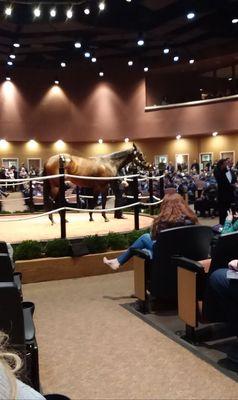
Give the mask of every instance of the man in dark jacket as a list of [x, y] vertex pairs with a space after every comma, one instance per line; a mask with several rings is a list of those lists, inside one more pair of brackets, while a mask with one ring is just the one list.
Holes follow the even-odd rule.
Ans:
[[218, 200], [219, 222], [222, 226], [225, 221], [227, 215], [227, 211], [228, 211], [231, 205], [235, 200], [234, 192], [235, 184], [237, 180], [235, 175], [233, 171], [231, 170], [230, 165], [230, 159], [222, 159], [219, 160], [215, 169], [214, 170], [214, 175], [217, 182], [218, 188]]

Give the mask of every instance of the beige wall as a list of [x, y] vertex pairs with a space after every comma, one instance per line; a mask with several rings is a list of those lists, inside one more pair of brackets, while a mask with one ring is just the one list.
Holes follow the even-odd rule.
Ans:
[[[214, 160], [220, 158], [220, 152], [235, 150], [235, 159], [237, 162], [238, 156], [238, 135], [231, 134], [229, 135], [219, 135], [215, 137], [210, 136], [204, 137], [199, 136], [190, 138], [183, 138], [179, 140], [173, 139], [157, 139], [137, 140], [135, 142], [143, 152], [149, 162], [154, 162], [154, 155], [160, 155], [167, 154], [170, 161], [175, 162], [175, 154], [177, 153], [189, 154], [189, 160], [190, 164], [194, 159], [198, 159], [200, 152], [212, 152]], [[95, 143], [66, 143], [64, 148], [58, 149], [55, 143], [39, 143], [32, 149], [27, 142], [10, 142], [7, 148], [4, 149], [0, 147], [0, 158], [11, 158], [15, 157], [19, 158], [19, 163], [27, 163], [27, 158], [40, 158], [44, 161], [53, 154], [67, 153], [87, 157], [119, 151], [131, 147], [132, 143], [117, 142], [113, 143], [105, 143], [101, 144]]]

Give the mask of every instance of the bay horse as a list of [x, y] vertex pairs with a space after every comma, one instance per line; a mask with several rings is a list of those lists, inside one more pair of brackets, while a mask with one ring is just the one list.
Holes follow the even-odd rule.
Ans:
[[[75, 156], [68, 154], [63, 154], [52, 156], [46, 161], [44, 165], [43, 176], [55, 175], [59, 175], [59, 161], [62, 160], [64, 165], [65, 174], [75, 175], [75, 178], [71, 177], [66, 179], [74, 184], [83, 188], [90, 188], [94, 198], [89, 203], [91, 204], [90, 208], [95, 208], [99, 194], [102, 193], [102, 208], [105, 209], [108, 189], [110, 184], [110, 180], [103, 180], [83, 179], [77, 178], [77, 176], [94, 177], [111, 177], [118, 176], [118, 172], [124, 167], [132, 162], [136, 165], [146, 168], [149, 167], [141, 151], [133, 143], [133, 147], [123, 151], [111, 153], [111, 154], [87, 158]], [[52, 211], [57, 204], [59, 199], [59, 178], [46, 179], [43, 186], [44, 204], [46, 211]], [[106, 223], [108, 220], [104, 210], [102, 214]], [[89, 212], [90, 217], [90, 221], [93, 221], [92, 212]], [[54, 223], [52, 213], [49, 217], [52, 223]]]

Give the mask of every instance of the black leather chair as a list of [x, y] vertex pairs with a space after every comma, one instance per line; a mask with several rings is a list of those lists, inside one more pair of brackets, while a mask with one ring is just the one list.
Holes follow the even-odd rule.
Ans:
[[199, 322], [204, 323], [210, 322], [203, 319], [202, 304], [204, 297], [206, 285], [206, 280], [209, 274], [217, 269], [226, 267], [231, 259], [238, 259], [238, 232], [223, 235], [218, 238], [216, 245], [213, 249], [211, 262], [209, 271], [206, 271], [203, 265], [195, 260], [193, 256], [192, 258], [182, 257], [173, 257], [178, 267], [178, 312], [179, 318], [185, 322], [185, 338], [195, 343], [200, 340], [196, 332]]
[[21, 282], [22, 274], [18, 272], [14, 272], [12, 268], [12, 263], [8, 253], [0, 253], [0, 282], [13, 282], [16, 284], [22, 298], [22, 287]]
[[33, 320], [34, 304], [29, 302], [21, 302], [20, 294], [16, 285], [12, 282], [0, 282], [0, 330], [1, 330], [8, 334], [10, 347], [18, 351], [25, 362], [26, 372], [21, 378], [26, 378], [25, 382], [29, 384], [37, 390], [39, 391], [40, 386], [39, 383], [38, 348], [35, 335], [35, 329]]
[[190, 226], [178, 227], [161, 231], [158, 239], [153, 248], [153, 257], [152, 261], [143, 251], [134, 250], [133, 254], [139, 256], [134, 258], [134, 263], [135, 295], [140, 301], [140, 310], [143, 312], [148, 312], [150, 308], [151, 299], [158, 304], [159, 307], [173, 308], [177, 307], [177, 268], [175, 264], [172, 260], [172, 256], [177, 255], [188, 257], [196, 260], [200, 260], [208, 257], [210, 248], [210, 243], [213, 236], [212, 230], [209, 226], [194, 225]]

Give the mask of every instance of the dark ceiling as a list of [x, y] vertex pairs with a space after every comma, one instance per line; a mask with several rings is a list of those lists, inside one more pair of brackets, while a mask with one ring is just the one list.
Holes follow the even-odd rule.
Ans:
[[[39, 3], [35, 1], [10, 2], [13, 7], [12, 16], [5, 18], [4, 11], [9, 2], [0, 0], [0, 63], [6, 66], [10, 54], [16, 55], [12, 68], [31, 66], [49, 68], [59, 66], [61, 61], [65, 61], [68, 67], [77, 62], [93, 64], [84, 58], [84, 51], [88, 51], [97, 58], [97, 65], [103, 66], [113, 58], [124, 58], [126, 63], [130, 58], [141, 65], [142, 63], [154, 68], [173, 64], [173, 55], [179, 55], [179, 63], [187, 63], [192, 58], [198, 61], [213, 57], [222, 57], [227, 56], [234, 63], [238, 63], [238, 47], [237, 43], [238, 25], [232, 23], [232, 18], [238, 18], [238, 0], [130, 0], [105, 0], [106, 7], [104, 11], [98, 12], [98, 6], [99, 0], [79, 1], [41, 1], [40, 5], [42, 13], [41, 17], [34, 21], [32, 10]], [[65, 9], [73, 4], [73, 19], [65, 19]], [[50, 20], [49, 11], [53, 5], [57, 7], [57, 16]], [[142, 35], [146, 43], [141, 47], [137, 47], [137, 38]], [[186, 16], [189, 11], [195, 11], [195, 19], [188, 20]], [[91, 15], [84, 15], [85, 6], [90, 6]], [[81, 49], [75, 49], [74, 44], [77, 40], [82, 43]], [[164, 47], [169, 47], [171, 52], [167, 55], [163, 54]], [[20, 42], [20, 48], [16, 49], [12, 46], [14, 42]]]

